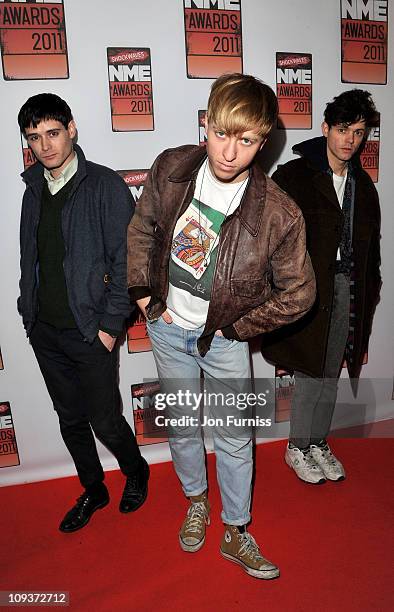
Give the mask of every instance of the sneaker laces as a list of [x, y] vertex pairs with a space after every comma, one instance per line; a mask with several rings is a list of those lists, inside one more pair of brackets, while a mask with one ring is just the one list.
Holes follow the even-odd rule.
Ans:
[[255, 540], [251, 534], [245, 531], [244, 533], [239, 533], [238, 537], [241, 544], [239, 551], [240, 556], [247, 556], [254, 561], [261, 561], [259, 560], [265, 561], [264, 557], [261, 554], [258, 546]]
[[310, 468], [314, 469], [319, 468], [319, 467], [312, 454], [311, 455], [311, 451], [310, 447], [308, 447], [304, 449], [300, 449], [304, 457], [305, 461], [308, 465]]
[[194, 532], [199, 532], [201, 529], [201, 525], [203, 521], [207, 522], [208, 512], [204, 502], [193, 502], [189, 508], [187, 514], [187, 521], [185, 527], [185, 531]]
[[332, 453], [327, 443], [325, 446], [323, 446], [319, 447], [323, 456], [326, 460], [327, 462], [333, 466], [337, 466], [338, 465], [338, 461], [334, 455]]

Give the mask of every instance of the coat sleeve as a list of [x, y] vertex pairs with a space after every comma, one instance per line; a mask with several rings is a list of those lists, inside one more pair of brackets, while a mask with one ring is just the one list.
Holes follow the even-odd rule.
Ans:
[[284, 325], [294, 322], [308, 312], [314, 303], [316, 295], [315, 277], [311, 261], [306, 249], [306, 240], [304, 219], [300, 213], [291, 224], [283, 239], [271, 257], [270, 263], [272, 274], [272, 291], [269, 298], [259, 306], [249, 311], [233, 324], [237, 336], [242, 340], [263, 333], [269, 332]]
[[372, 238], [371, 252], [372, 264], [373, 272], [372, 272], [375, 283], [376, 295], [376, 301], [377, 303], [380, 297], [380, 292], [382, 284], [381, 273], [380, 271], [381, 261], [380, 242], [381, 238], [381, 214], [378, 194], [374, 186], [375, 194], [375, 200], [374, 204], [375, 212], [376, 226], [376, 230]]
[[161, 157], [160, 155], [154, 163], [146, 179], [142, 195], [138, 202], [135, 214], [128, 228], [127, 241], [127, 282], [131, 299], [136, 300], [151, 295], [151, 290], [149, 274], [149, 266], [152, 250], [155, 243], [155, 233], [157, 226], [156, 220], [159, 203], [159, 192], [157, 182], [157, 172]]
[[121, 332], [124, 324], [124, 320], [129, 316], [132, 310], [127, 288], [127, 228], [135, 209], [134, 199], [129, 189], [122, 179], [115, 172], [111, 171], [102, 182], [101, 189], [101, 196], [102, 210], [101, 217], [107, 272], [107, 281], [105, 295], [104, 312], [100, 320], [100, 329], [117, 334]]
[[381, 215], [378, 195], [375, 187], [373, 184], [373, 198], [371, 202], [371, 217], [373, 217], [373, 223], [371, 223], [371, 236], [370, 247], [368, 255], [368, 263], [367, 274], [370, 280], [370, 289], [367, 302], [367, 310], [368, 308], [367, 319], [368, 323], [364, 340], [366, 346], [364, 351], [367, 351], [367, 345], [372, 329], [372, 323], [376, 307], [380, 300], [380, 295], [382, 283], [380, 268], [381, 262], [380, 242], [381, 238]]

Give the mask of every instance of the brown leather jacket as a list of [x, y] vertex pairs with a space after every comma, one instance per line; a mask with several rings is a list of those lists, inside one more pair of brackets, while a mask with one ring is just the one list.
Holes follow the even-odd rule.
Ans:
[[[225, 336], [244, 340], [295, 321], [310, 309], [315, 299], [315, 277], [306, 247], [304, 222], [301, 212], [293, 200], [268, 178], [255, 163], [251, 169], [249, 182], [239, 206], [224, 222], [221, 229], [210, 303], [205, 328], [198, 342], [198, 349], [202, 356], [208, 352], [215, 330], [232, 328], [233, 333]], [[166, 308], [169, 279], [169, 258], [175, 224], [193, 199], [197, 173], [206, 156], [205, 147], [187, 145], [164, 151], [156, 160], [149, 174], [128, 231], [128, 284], [132, 300], [152, 295], [146, 314], [151, 321], [158, 318]]]

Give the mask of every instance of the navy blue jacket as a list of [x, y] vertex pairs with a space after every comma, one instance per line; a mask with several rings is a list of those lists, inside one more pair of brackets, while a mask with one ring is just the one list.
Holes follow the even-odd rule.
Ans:
[[[62, 210], [62, 229], [65, 247], [65, 255], [63, 264], [68, 296], [68, 302], [79, 330], [87, 341], [93, 342], [100, 328], [110, 329], [120, 333], [123, 327], [125, 318], [129, 316], [131, 309], [126, 277], [127, 248], [126, 239], [128, 225], [134, 212], [135, 204], [129, 189], [119, 175], [109, 168], [87, 161], [80, 146], [74, 145], [78, 159], [78, 167], [71, 192]], [[18, 310], [22, 316], [27, 335], [29, 335], [37, 317], [38, 307], [37, 293], [39, 273], [38, 268], [37, 231], [40, 217], [41, 197], [45, 179], [43, 166], [38, 162], [21, 174], [27, 186], [23, 199], [20, 230], [21, 265], [20, 296], [18, 300]]]

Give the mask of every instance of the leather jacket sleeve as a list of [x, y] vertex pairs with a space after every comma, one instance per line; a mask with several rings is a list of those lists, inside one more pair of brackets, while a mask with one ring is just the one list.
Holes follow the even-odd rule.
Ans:
[[272, 291], [267, 300], [241, 317], [233, 324], [234, 328], [240, 339], [244, 340], [259, 334], [268, 332], [287, 324], [294, 322], [308, 312], [313, 305], [316, 297], [316, 289], [315, 276], [309, 255], [306, 249], [306, 240], [304, 219], [300, 213], [290, 226], [288, 231], [270, 259]]

